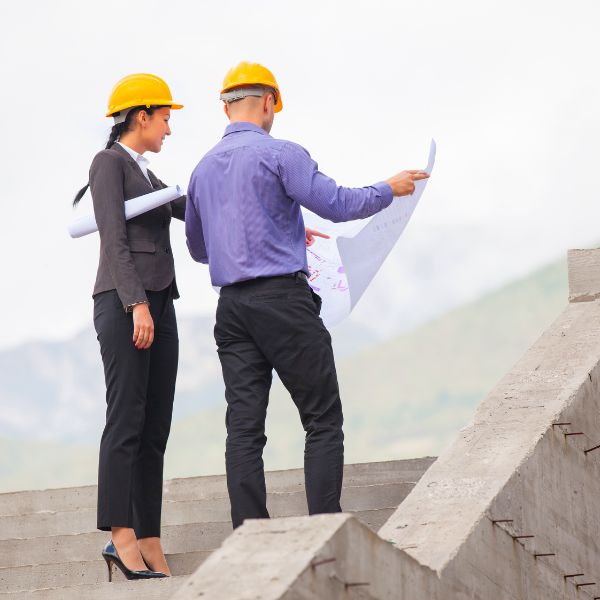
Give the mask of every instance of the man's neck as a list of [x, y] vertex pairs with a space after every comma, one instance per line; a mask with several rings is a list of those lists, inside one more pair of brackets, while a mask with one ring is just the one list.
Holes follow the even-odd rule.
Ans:
[[249, 116], [240, 117], [242, 116], [234, 118], [230, 118], [230, 124], [241, 123], [251, 123], [264, 130], [263, 121], [255, 117]]

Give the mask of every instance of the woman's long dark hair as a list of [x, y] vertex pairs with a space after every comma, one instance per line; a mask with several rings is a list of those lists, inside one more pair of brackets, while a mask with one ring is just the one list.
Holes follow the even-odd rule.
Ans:
[[[128, 114], [124, 122], [114, 125], [111, 130], [105, 149], [109, 149], [120, 139], [121, 135], [130, 129], [131, 123], [139, 111], [144, 110], [150, 117], [156, 109], [161, 108], [158, 106], [153, 106], [149, 107], [143, 106], [139, 106], [131, 109]], [[86, 192], [89, 187], [89, 182], [78, 191], [73, 201], [73, 207], [77, 206], [77, 205]]]

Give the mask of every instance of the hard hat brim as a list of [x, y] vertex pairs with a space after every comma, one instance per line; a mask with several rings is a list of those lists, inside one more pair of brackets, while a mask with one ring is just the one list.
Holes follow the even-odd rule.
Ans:
[[[260, 80], [262, 81], [253, 82], [245, 85], [259, 85], [272, 88], [277, 92], [277, 100], [274, 106], [274, 112], [277, 113], [283, 109], [283, 105], [280, 91], [276, 83], [269, 81]], [[231, 91], [238, 87], [243, 87], [244, 84], [236, 83], [225, 87], [221, 90], [221, 94]]]
[[151, 106], [164, 106], [168, 107], [173, 110], [183, 109], [184, 105], [174, 103], [170, 100], [160, 99], [153, 99], [149, 100], [135, 102], [129, 102], [118, 106], [114, 108], [110, 111], [106, 113], [105, 117], [110, 117], [119, 112], [126, 109], [131, 108], [138, 106], [150, 107]]

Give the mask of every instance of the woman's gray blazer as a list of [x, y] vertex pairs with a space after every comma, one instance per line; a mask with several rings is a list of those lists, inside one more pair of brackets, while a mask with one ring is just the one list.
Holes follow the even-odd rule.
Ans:
[[148, 170], [152, 185], [148, 182], [136, 161], [116, 142], [110, 149], [99, 152], [95, 157], [90, 168], [90, 186], [95, 214], [100, 236], [100, 258], [93, 295], [106, 291], [116, 289], [124, 309], [133, 304], [147, 300], [145, 290], [161, 291], [173, 283], [173, 297], [178, 297], [169, 232], [171, 216], [184, 221], [185, 209], [185, 196], [127, 221], [124, 215], [124, 203], [128, 200], [167, 186]]

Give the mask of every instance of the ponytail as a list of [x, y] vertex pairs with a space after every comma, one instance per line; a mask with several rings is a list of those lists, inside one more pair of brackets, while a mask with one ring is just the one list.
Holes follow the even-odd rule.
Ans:
[[[111, 130], [109, 136], [105, 149], [110, 149], [119, 138], [123, 132], [125, 127], [125, 122], [113, 125]], [[89, 186], [89, 182], [78, 191], [72, 203], [73, 207], [76, 207], [79, 202], [85, 194]]]
[[[105, 148], [107, 150], [111, 148], [119, 139], [123, 133], [127, 131], [132, 120], [135, 114], [143, 109], [150, 117], [155, 110], [160, 107], [156, 106], [147, 107], [139, 106], [141, 107], [136, 107], [130, 110], [124, 122], [113, 125]], [[76, 207], [79, 202], [85, 194], [89, 186], [89, 182], [78, 191], [72, 203], [73, 207]]]
[[122, 122], [114, 125], [113, 126], [109, 135], [109, 138], [105, 147], [105, 149], [110, 149], [118, 140], [124, 131], [126, 122]]

